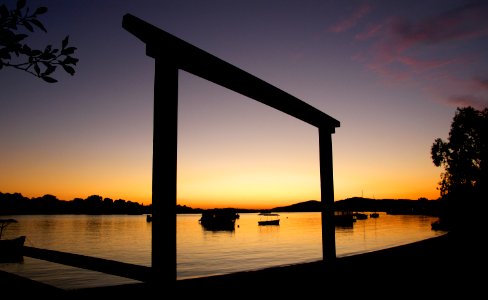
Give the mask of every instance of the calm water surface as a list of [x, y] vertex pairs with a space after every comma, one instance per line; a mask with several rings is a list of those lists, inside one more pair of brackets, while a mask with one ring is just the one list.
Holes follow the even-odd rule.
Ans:
[[[182, 279], [229, 273], [239, 271], [260, 269], [266, 267], [321, 260], [321, 220], [320, 213], [282, 213], [280, 226], [258, 226], [259, 215], [255, 214], [241, 214], [234, 231], [205, 231], [198, 222], [200, 214], [185, 214], [177, 216], [177, 278]], [[19, 220], [8, 228], [5, 238], [21, 235], [27, 235], [26, 245], [31, 246], [92, 256], [147, 266], [151, 265], [151, 232], [152, 224], [147, 222], [145, 216], [115, 215], [92, 216], [88, 215], [35, 215], [33, 216], [5, 216]], [[352, 228], [336, 228], [336, 247], [338, 256], [352, 255], [396, 246], [436, 236], [444, 233], [431, 230], [430, 224], [438, 218], [433, 217], [412, 215], [390, 215], [380, 212], [380, 217], [357, 221]], [[23, 263], [0, 263], [0, 269], [47, 283], [61, 288], [68, 289], [132, 283], [137, 281], [124, 278], [66, 266], [26, 257]], [[168, 247], [175, 247], [169, 240]]]

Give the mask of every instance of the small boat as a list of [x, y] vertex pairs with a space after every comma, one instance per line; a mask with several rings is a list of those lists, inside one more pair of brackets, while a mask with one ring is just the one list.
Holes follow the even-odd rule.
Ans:
[[375, 212], [374, 212], [370, 214], [370, 217], [373, 218], [378, 218], [379, 217], [379, 213]]
[[21, 236], [11, 239], [4, 239], [0, 240], [0, 262], [19, 262], [23, 261], [23, 252], [26, 236]]
[[9, 239], [2, 239], [2, 235], [5, 228], [9, 225], [13, 223], [17, 223], [17, 221], [13, 219], [0, 219], [0, 262], [19, 262], [23, 261], [23, 252], [26, 236], [20, 236], [15, 238]]
[[356, 219], [354, 215], [351, 211], [336, 210], [335, 212], [334, 210], [334, 222], [335, 226], [344, 227], [352, 227]]
[[354, 215], [357, 221], [358, 220], [364, 220], [368, 218], [368, 215], [364, 213], [361, 213], [358, 212], [354, 213]]
[[258, 222], [259, 227], [260, 226], [271, 225], [279, 225], [280, 223], [279, 214], [275, 213], [260, 213], [261, 218]]
[[214, 231], [231, 231], [235, 230], [235, 224], [236, 220], [240, 217], [236, 210], [231, 208], [226, 208], [222, 209], [213, 209], [207, 210], [203, 212], [199, 222], [205, 230]]
[[147, 222], [151, 222], [152, 220], [152, 215], [148, 215], [150, 214], [146, 215], [146, 220]]

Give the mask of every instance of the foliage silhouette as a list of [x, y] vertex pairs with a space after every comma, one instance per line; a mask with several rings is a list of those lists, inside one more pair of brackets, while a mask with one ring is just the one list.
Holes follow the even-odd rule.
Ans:
[[[35, 28], [47, 32], [45, 27], [37, 17], [47, 12], [47, 7], [38, 7], [32, 14], [26, 4], [26, 0], [18, 0], [15, 9], [9, 10], [5, 4], [0, 5], [0, 70], [7, 67], [11, 67], [23, 71], [40, 78], [49, 83], [54, 83], [58, 81], [51, 76], [60, 65], [65, 71], [71, 75], [75, 74], [74, 67], [79, 60], [71, 56], [77, 48], [68, 46], [70, 36], [66, 36], [61, 43], [61, 49], [53, 48], [52, 45], [47, 45], [43, 50], [33, 49], [24, 41]], [[26, 29], [29, 33], [17, 33], [22, 28]]]
[[439, 167], [444, 167], [445, 171], [441, 174], [440, 189], [443, 209], [439, 225], [451, 230], [465, 228], [474, 229], [482, 218], [480, 214], [488, 198], [487, 187], [487, 150], [488, 140], [487, 136], [488, 126], [488, 107], [481, 111], [469, 106], [462, 108], [458, 108], [453, 119], [447, 142], [437, 137], [431, 148], [431, 156], [434, 164]]
[[60, 200], [54, 195], [47, 194], [41, 197], [32, 198], [28, 198], [19, 193], [0, 193], [0, 215], [42, 214], [146, 214], [151, 212], [151, 205], [147, 206], [131, 201], [127, 201], [122, 199], [114, 200], [107, 198], [103, 198], [98, 195], [89, 195], [86, 199], [76, 198], [70, 201]]

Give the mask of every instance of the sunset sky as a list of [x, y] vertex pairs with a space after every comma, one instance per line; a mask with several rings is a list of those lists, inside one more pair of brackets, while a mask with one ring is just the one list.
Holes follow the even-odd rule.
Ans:
[[[469, 105], [479, 108], [488, 106], [488, 2], [439, 0], [405, 1], [175, 1], [31, 1], [26, 4], [32, 8], [45, 5], [50, 10], [40, 18], [49, 33], [36, 32], [27, 41], [40, 48], [48, 44], [58, 47], [65, 36], [70, 35], [70, 44], [78, 48], [74, 55], [79, 60], [74, 77], [59, 70], [52, 76], [60, 81], [51, 85], [20, 70], [4, 68], [0, 71], [0, 193], [18, 192], [29, 198], [51, 193], [64, 201], [96, 195], [151, 204], [152, 131], [154, 60], [146, 56], [144, 44], [121, 27], [123, 14], [130, 13], [262, 79], [339, 120], [341, 125], [332, 136], [335, 200], [358, 196], [373, 198], [437, 199], [441, 169], [434, 166], [430, 157], [430, 148], [436, 138], [447, 138], [456, 107]], [[178, 204], [201, 208], [220, 207], [267, 208], [320, 198], [318, 131], [313, 127], [255, 101], [184, 72], [179, 71]], [[17, 1], [0, 1], [13, 8]]]

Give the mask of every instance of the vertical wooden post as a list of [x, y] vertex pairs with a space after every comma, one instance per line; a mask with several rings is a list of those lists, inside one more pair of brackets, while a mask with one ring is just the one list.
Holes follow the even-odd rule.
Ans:
[[336, 257], [335, 225], [334, 222], [334, 196], [333, 173], [332, 141], [332, 133], [330, 127], [319, 127], [319, 140], [320, 162], [321, 197], [322, 239], [323, 260], [326, 262], [330, 262], [335, 261]]
[[174, 284], [176, 277], [176, 208], [177, 186], [177, 145], [178, 101], [178, 68], [166, 58], [155, 58], [155, 67], [154, 97], [153, 160], [152, 193], [152, 259], [153, 283], [158, 283]]

